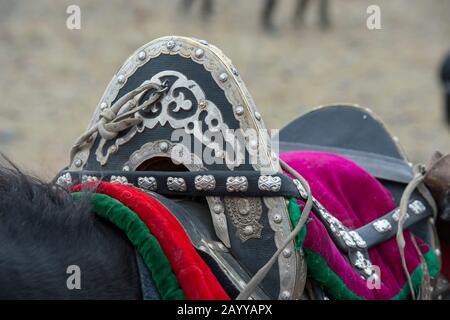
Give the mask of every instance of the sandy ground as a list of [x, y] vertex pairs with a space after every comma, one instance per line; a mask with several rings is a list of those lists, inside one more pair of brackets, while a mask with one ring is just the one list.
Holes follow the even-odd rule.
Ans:
[[[318, 105], [340, 102], [349, 102], [372, 108], [386, 123], [388, 127], [400, 140], [412, 160], [425, 161], [435, 149], [450, 151], [450, 132], [444, 124], [441, 92], [437, 76], [437, 68], [445, 52], [450, 49], [450, 0], [331, 0], [333, 29], [325, 33], [317, 27], [317, 9], [310, 10], [306, 25], [299, 30], [291, 26], [291, 14], [295, 0], [282, 0], [276, 15], [277, 33], [269, 35], [261, 31], [258, 22], [262, 1], [216, 0], [215, 14], [210, 21], [204, 21], [196, 10], [183, 14], [179, 8], [179, 1], [172, 0], [158, 1], [90, 1], [86, 0], [56, 1], [47, 0], [19, 1], [0, 0], [0, 150], [21, 166], [43, 177], [51, 177], [67, 163], [69, 148], [78, 135], [84, 130], [96, 104], [115, 71], [134, 50], [146, 42], [163, 35], [175, 34], [207, 39], [221, 48], [233, 61], [240, 71], [269, 127], [281, 128], [295, 117]], [[366, 7], [374, 2], [382, 8], [382, 30], [370, 31], [366, 28]], [[81, 30], [67, 30], [66, 25], [66, 7], [71, 4], [78, 4], [83, 12]]]

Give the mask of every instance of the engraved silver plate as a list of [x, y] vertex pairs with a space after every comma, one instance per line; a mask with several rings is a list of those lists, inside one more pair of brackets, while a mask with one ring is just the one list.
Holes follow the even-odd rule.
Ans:
[[258, 182], [258, 186], [260, 190], [264, 191], [268, 191], [277, 192], [280, 190], [281, 186], [281, 178], [277, 176], [263, 175], [259, 177]]
[[228, 177], [226, 183], [226, 190], [229, 192], [243, 192], [247, 191], [248, 187], [248, 181], [246, 177], [244, 176], [237, 176], [235, 177]]
[[111, 183], [124, 184], [124, 185], [128, 184], [128, 181], [126, 177], [124, 176], [116, 176], [112, 175], [110, 181]]
[[202, 191], [210, 191], [215, 189], [216, 185], [216, 181], [213, 175], [199, 175], [197, 176], [196, 176], [194, 181], [195, 187], [197, 190]]
[[251, 198], [229, 197], [225, 197], [225, 204], [227, 212], [230, 216], [233, 224], [236, 228], [238, 237], [242, 242], [244, 242], [252, 238], [260, 238], [263, 227], [259, 221], [262, 214], [262, 204], [260, 198]]
[[387, 232], [392, 229], [392, 225], [390, 224], [388, 220], [384, 219], [379, 219], [381, 220], [378, 220], [373, 223], [373, 227], [374, 227], [376, 231], [382, 233]]
[[72, 185], [73, 181], [70, 173], [66, 173], [57, 178], [56, 184], [66, 189], [70, 188]]
[[157, 182], [155, 178], [150, 176], [151, 177], [139, 177], [138, 180], [138, 186], [143, 189], [150, 191], [154, 191], [157, 190]]
[[168, 177], [167, 182], [167, 186], [170, 191], [184, 192], [187, 190], [187, 186], [185, 181], [183, 178], [179, 177]]

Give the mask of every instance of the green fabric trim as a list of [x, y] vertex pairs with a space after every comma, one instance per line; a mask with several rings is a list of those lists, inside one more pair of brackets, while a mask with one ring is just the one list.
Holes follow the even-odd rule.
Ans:
[[[185, 300], [186, 296], [182, 290], [168, 260], [156, 238], [151, 233], [143, 221], [130, 209], [117, 200], [106, 195], [94, 193], [92, 195], [93, 210], [99, 216], [108, 220], [125, 232], [128, 238], [137, 249], [141, 255], [153, 279], [161, 298], [164, 300], [174, 299], [179, 300]], [[80, 199], [84, 193], [71, 193], [75, 199]]]
[[[364, 300], [366, 299], [356, 294], [348, 288], [344, 282], [329, 266], [325, 259], [319, 254], [307, 248], [303, 248], [305, 254], [308, 270], [308, 276], [327, 288], [327, 291], [335, 298], [339, 300]], [[431, 248], [424, 256], [431, 277], [436, 277], [440, 270], [440, 266], [439, 259]], [[414, 290], [417, 292], [422, 284], [423, 272], [422, 267], [419, 265], [411, 275]], [[294, 226], [297, 224], [300, 217], [300, 210], [297, 203], [294, 199], [291, 199], [289, 205], [291, 219]], [[408, 283], [405, 284], [397, 295], [392, 298], [392, 300], [400, 300], [409, 298], [410, 294], [410, 291]], [[298, 238], [296, 241], [296, 248], [299, 243], [303, 243], [304, 238], [300, 242]]]
[[[289, 208], [290, 218], [295, 227], [300, 219], [301, 215], [300, 207], [297, 202], [297, 198], [291, 198], [289, 201]], [[305, 225], [299, 233], [295, 241], [295, 249], [297, 250], [301, 250], [303, 245], [303, 243], [306, 237], [307, 232], [306, 223]]]

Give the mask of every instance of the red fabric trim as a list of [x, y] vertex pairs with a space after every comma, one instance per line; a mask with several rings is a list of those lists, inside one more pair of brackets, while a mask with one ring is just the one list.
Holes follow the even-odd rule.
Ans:
[[450, 245], [445, 243], [446, 242], [442, 241], [440, 243], [441, 254], [442, 264], [441, 270], [442, 274], [446, 277], [446, 279], [450, 281]]
[[[183, 228], [175, 217], [158, 201], [147, 194], [135, 188], [128, 186], [106, 182], [100, 182], [99, 184], [95, 183], [89, 184], [90, 187], [96, 187], [95, 192], [105, 194], [116, 199], [135, 212], [148, 227], [151, 232], [158, 240], [170, 263], [173, 270], [177, 277], [181, 287], [189, 300], [228, 300], [230, 299], [208, 266], [202, 259], [192, 245], [189, 238]], [[71, 192], [78, 192], [82, 190], [83, 185], [78, 185], [72, 188]]]

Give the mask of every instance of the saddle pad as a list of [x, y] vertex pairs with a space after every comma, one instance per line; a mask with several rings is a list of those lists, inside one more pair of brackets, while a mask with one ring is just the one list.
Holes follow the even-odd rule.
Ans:
[[[309, 182], [313, 195], [337, 218], [349, 228], [356, 229], [374, 220], [395, 209], [396, 205], [392, 196], [375, 178], [351, 161], [336, 155], [320, 152], [291, 152], [280, 155], [284, 160], [304, 177]], [[372, 264], [380, 268], [380, 275], [381, 282], [379, 288], [370, 289], [366, 281], [355, 271], [346, 258], [336, 246], [324, 226], [318, 218], [312, 214], [311, 219], [307, 226], [307, 233], [303, 243], [308, 267], [308, 275], [325, 287], [328, 293], [337, 299], [384, 299], [405, 299], [409, 297], [410, 293], [400, 256], [395, 237], [368, 250]], [[409, 231], [405, 231], [406, 246], [405, 251], [407, 267], [412, 277], [413, 285], [416, 291], [421, 286], [423, 273], [420, 263], [420, 257], [412, 241], [412, 235]], [[435, 254], [421, 239], [415, 239], [427, 262], [430, 275], [435, 276], [439, 271], [439, 263]]]
[[[138, 215], [158, 241], [168, 259], [182, 289], [188, 300], [229, 300], [228, 296], [208, 266], [202, 259], [192, 245], [188, 237], [183, 228], [174, 216], [161, 204], [156, 200], [147, 194], [139, 190], [129, 186], [119, 184], [104, 182], [97, 183], [91, 183], [87, 186], [95, 188], [95, 193], [104, 194], [119, 201]], [[72, 193], [82, 191], [84, 185], [78, 185], [71, 189]]]

